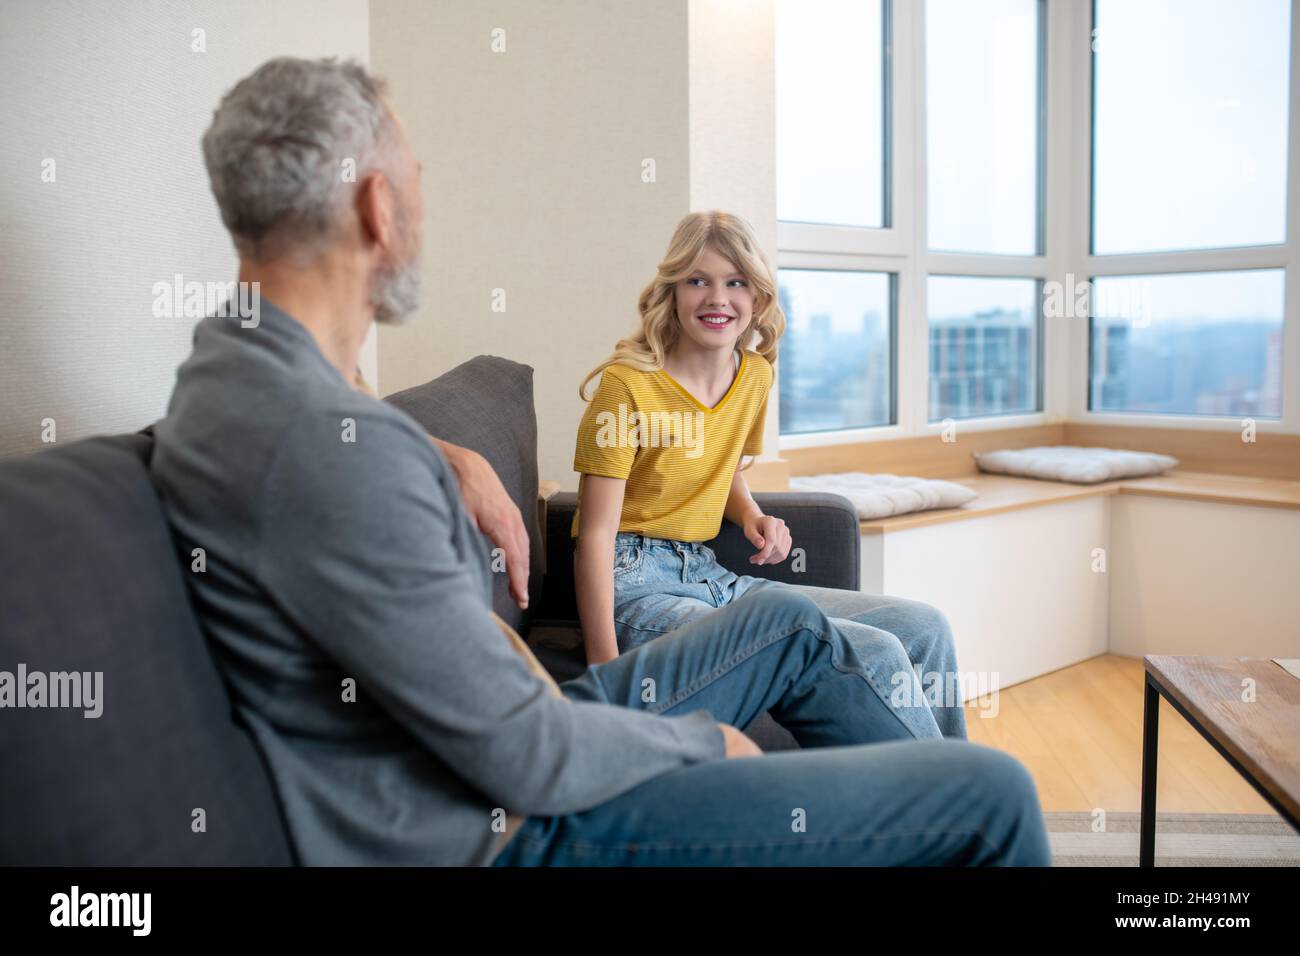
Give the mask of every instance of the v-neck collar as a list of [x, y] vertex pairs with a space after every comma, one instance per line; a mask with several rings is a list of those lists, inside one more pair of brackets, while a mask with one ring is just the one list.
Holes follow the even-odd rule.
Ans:
[[746, 365], [747, 357], [744, 350], [740, 350], [739, 364], [736, 370], [732, 383], [716, 405], [710, 407], [699, 401], [697, 397], [670, 375], [666, 370], [661, 368], [659, 372], [698, 409], [706, 413], [713, 413], [721, 410], [738, 386]]

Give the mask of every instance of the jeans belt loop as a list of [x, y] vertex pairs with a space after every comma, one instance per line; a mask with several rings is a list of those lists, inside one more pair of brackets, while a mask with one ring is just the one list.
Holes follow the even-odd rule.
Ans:
[[689, 579], [689, 566], [688, 555], [681, 543], [675, 540], [671, 540], [671, 544], [682, 563], [682, 570], [681, 579], [682, 583], [688, 583]]

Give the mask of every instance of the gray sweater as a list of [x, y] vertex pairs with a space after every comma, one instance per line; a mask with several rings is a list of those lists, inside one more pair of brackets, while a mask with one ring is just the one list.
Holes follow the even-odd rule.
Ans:
[[671, 719], [619, 706], [553, 696], [490, 619], [491, 572], [483, 541], [462, 506], [454, 472], [417, 423], [402, 411], [353, 390], [323, 356], [306, 328], [263, 298], [260, 325], [245, 329], [238, 318], [207, 317], [195, 327], [193, 354], [180, 366], [167, 414], [156, 426], [152, 472], [176, 539], [194, 603], [231, 689], [234, 706], [267, 760], [299, 859], [306, 864], [484, 864], [499, 850], [502, 813], [548, 816], [587, 810], [663, 773], [724, 755], [724, 737], [707, 710]]

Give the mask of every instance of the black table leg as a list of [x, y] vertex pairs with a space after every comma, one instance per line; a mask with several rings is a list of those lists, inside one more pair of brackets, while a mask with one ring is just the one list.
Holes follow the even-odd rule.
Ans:
[[1155, 683], [1148, 674], [1145, 681], [1143, 747], [1141, 790], [1140, 835], [1139, 867], [1153, 867], [1155, 860], [1156, 793], [1158, 746], [1158, 725], [1160, 694]]

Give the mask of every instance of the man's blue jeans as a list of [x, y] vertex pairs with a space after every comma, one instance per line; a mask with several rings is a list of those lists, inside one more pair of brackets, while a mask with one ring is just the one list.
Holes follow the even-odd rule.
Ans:
[[1034, 782], [1023, 766], [1008, 754], [961, 740], [916, 740], [864, 678], [858, 652], [811, 599], [793, 589], [764, 588], [560, 685], [567, 698], [642, 709], [671, 717], [704, 708], [718, 721], [742, 728], [767, 710], [807, 749], [704, 762], [657, 777], [588, 810], [564, 816], [528, 818], [495, 861], [495, 865], [1050, 865], [1050, 853]]
[[674, 541], [625, 532], [616, 535], [614, 551], [614, 625], [621, 654], [719, 609], [758, 588], [793, 588], [811, 599], [834, 621], [838, 630], [856, 649], [866, 680], [916, 739], [966, 738], [966, 725], [955, 649], [948, 621], [938, 609], [918, 601], [854, 591], [792, 584], [735, 573], [720, 565], [713, 550], [701, 543]]

